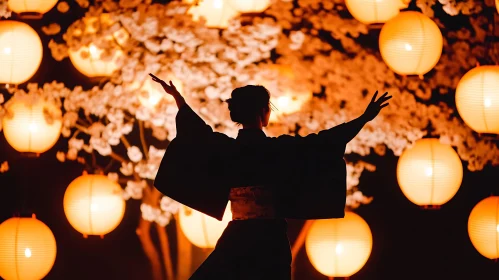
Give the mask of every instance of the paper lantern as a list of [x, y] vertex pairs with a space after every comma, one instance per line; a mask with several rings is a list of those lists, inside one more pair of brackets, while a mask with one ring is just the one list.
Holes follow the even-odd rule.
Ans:
[[497, 11], [499, 14], [499, 0], [496, 0], [495, 2]]
[[472, 244], [480, 254], [490, 259], [499, 259], [499, 196], [491, 196], [479, 202], [473, 209], [470, 214], [468, 222], [468, 231]]
[[223, 29], [228, 27], [229, 21], [233, 18], [238, 15], [238, 12], [231, 7], [228, 3], [223, 0], [201, 0], [198, 5], [191, 7], [188, 12], [190, 14], [193, 16], [193, 20], [198, 21], [201, 17], [205, 18], [206, 22], [206, 26], [212, 28], [218, 28]]
[[40, 38], [35, 30], [25, 23], [9, 20], [0, 20], [0, 83], [5, 84], [20, 84], [29, 80], [36, 72], [41, 64], [43, 53], [43, 47]]
[[56, 4], [59, 0], [8, 0], [8, 8], [12, 11], [16, 13], [33, 13], [44, 14], [52, 9]]
[[35, 153], [42, 153], [50, 149], [58, 140], [61, 132], [62, 122], [62, 113], [60, 109], [52, 103], [46, 101], [40, 100], [35, 101], [13, 97], [16, 99], [9, 101], [10, 105], [6, 108], [8, 113], [2, 120], [3, 125], [4, 135], [8, 143], [16, 150], [20, 152]]
[[400, 13], [396, 16], [384, 24], [381, 30], [379, 41], [380, 52], [383, 59], [390, 69], [401, 75], [423, 75], [430, 71], [438, 62], [442, 53], [443, 43], [442, 35], [437, 25], [428, 17], [421, 13], [413, 11], [406, 11]]
[[457, 86], [455, 99], [458, 112], [468, 126], [478, 133], [484, 133], [499, 134], [499, 66], [479, 66], [469, 71], [462, 77]]
[[196, 246], [202, 248], [214, 248], [218, 240], [232, 218], [232, 214], [230, 208], [230, 203], [229, 201], [223, 216], [222, 221], [219, 221], [198, 211], [192, 209], [186, 206], [182, 205], [179, 212], [179, 221], [181, 229], [189, 241]]
[[268, 8], [270, 6], [271, 2], [270, 0], [229, 0], [229, 5], [230, 5], [237, 11], [243, 13], [258, 13], [262, 12]]
[[109, 233], [117, 227], [123, 218], [125, 209], [125, 203], [121, 195], [122, 190], [119, 184], [110, 180], [107, 176], [101, 175], [89, 175], [85, 174], [72, 181], [65, 192], [63, 201], [64, 211], [69, 222], [76, 230], [85, 235], [103, 235]]
[[347, 8], [353, 17], [359, 21], [365, 24], [384, 23], [393, 18], [400, 13], [400, 9], [404, 6], [401, 0], [346, 0], [345, 3]]
[[404, 151], [399, 159], [397, 167], [397, 176], [398, 182], [402, 191], [407, 198], [416, 205], [425, 206], [436, 206], [441, 205], [449, 201], [457, 192], [461, 184], [463, 176], [463, 170], [461, 160], [451, 146], [440, 143], [438, 139], [421, 139], [416, 142], [414, 146]]
[[366, 263], [371, 253], [373, 241], [371, 231], [367, 223], [359, 215], [346, 211], [344, 219], [324, 219], [314, 221], [306, 237], [305, 243], [306, 253], [312, 264], [320, 273], [330, 277], [349, 277], [359, 271]]
[[53, 266], [56, 258], [56, 241], [50, 228], [33, 216], [32, 218], [16, 217], [7, 220], [0, 224], [0, 276], [6, 280], [38, 280], [43, 278], [49, 273]]
[[[165, 92], [161, 85], [155, 82], [150, 79], [147, 79], [142, 86], [139, 91], [138, 99], [142, 105], [149, 108], [153, 108], [163, 99], [173, 102], [174, 98], [170, 95]], [[182, 82], [175, 78], [167, 75], [164, 79], [167, 83], [171, 80], [179, 92], [183, 94], [183, 87]]]
[[122, 52], [118, 50], [114, 50], [114, 54], [111, 58], [105, 59], [101, 59], [102, 52], [104, 51], [100, 49], [93, 44], [90, 44], [88, 47], [84, 46], [77, 50], [69, 50], [69, 57], [71, 61], [77, 70], [83, 74], [88, 77], [101, 77], [110, 76], [118, 67], [116, 63], [119, 58], [122, 54]]

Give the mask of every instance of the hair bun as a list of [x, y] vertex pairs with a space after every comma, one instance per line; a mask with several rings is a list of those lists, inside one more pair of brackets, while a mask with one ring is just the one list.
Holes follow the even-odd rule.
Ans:
[[237, 123], [246, 123], [251, 122], [261, 113], [261, 109], [269, 105], [270, 93], [262, 86], [247, 85], [249, 86], [234, 89], [231, 98], [227, 99], [228, 107], [232, 120]]

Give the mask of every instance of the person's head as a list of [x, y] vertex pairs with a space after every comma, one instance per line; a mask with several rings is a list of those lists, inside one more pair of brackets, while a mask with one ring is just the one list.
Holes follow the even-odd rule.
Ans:
[[231, 98], [227, 100], [229, 110], [232, 121], [242, 125], [247, 128], [256, 127], [260, 128], [268, 125], [270, 114], [270, 93], [266, 88], [260, 85], [249, 85], [237, 88], [232, 91]]

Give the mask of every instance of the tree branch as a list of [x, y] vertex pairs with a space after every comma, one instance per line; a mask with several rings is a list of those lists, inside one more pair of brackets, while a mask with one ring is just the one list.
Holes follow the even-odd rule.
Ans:
[[75, 126], [78, 130], [78, 131], [82, 132], [86, 134], [91, 134], [89, 133], [87, 128], [81, 125], [77, 124], [75, 124]]
[[111, 154], [109, 156], [114, 159], [121, 162], [122, 163], [127, 163], [128, 161], [124, 159], [124, 158], [117, 154], [113, 152], [111, 152]]
[[128, 141], [125, 136], [122, 135], [120, 138], [122, 142], [127, 149], [131, 147], [130, 143]]
[[139, 124], [139, 128], [140, 138], [143, 150], [144, 150], [144, 154], [147, 161], [149, 158], [149, 153], [147, 145], [145, 138], [144, 131], [143, 123], [140, 119], [138, 122]]

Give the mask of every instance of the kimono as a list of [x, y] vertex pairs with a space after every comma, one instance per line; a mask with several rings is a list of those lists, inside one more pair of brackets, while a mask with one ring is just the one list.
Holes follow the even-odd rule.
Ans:
[[272, 201], [275, 219], [252, 219], [231, 221], [219, 240], [215, 249], [202, 266], [190, 279], [290, 279], [291, 254], [286, 233], [287, 225], [284, 219], [319, 219], [344, 217], [344, 212], [346, 197], [346, 165], [343, 158], [346, 144], [357, 134], [359, 129], [347, 123], [305, 137], [285, 135], [275, 138], [266, 136], [261, 129], [241, 129], [236, 139], [213, 131], [187, 104], [179, 109], [176, 117], [177, 135], [168, 146], [154, 182], [155, 187], [165, 195], [187, 206], [220, 220], [234, 188], [255, 186], [264, 186], [272, 190]]
[[278, 215], [283, 218], [294, 219], [320, 219], [344, 217], [344, 212], [346, 197], [346, 164], [343, 158], [346, 145], [359, 131], [345, 123], [306, 137], [285, 135], [276, 138], [266, 137], [262, 130], [241, 129], [237, 138], [233, 139], [221, 133], [214, 132], [188, 105], [183, 105], [176, 116], [177, 136], [169, 145], [162, 160], [154, 182], [155, 187], [165, 195], [187, 206], [221, 221], [228, 201], [230, 189], [234, 187], [263, 184], [273, 188]]

